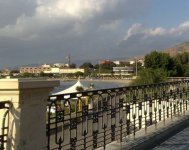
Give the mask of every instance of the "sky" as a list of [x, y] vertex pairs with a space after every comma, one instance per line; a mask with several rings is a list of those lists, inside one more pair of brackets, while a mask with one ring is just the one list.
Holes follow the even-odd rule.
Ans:
[[67, 62], [66, 56], [71, 55], [71, 61], [76, 62], [79, 60], [87, 61], [88, 60], [113, 59], [120, 59], [143, 55], [154, 50], [161, 50], [189, 40], [189, 0], [15, 0], [0, 0], [0, 68], [5, 68], [19, 66], [25, 66], [29, 64], [38, 64], [58, 62]]

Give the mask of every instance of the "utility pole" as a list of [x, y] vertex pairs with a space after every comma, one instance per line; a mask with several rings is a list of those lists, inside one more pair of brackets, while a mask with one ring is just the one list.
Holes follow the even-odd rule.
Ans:
[[138, 76], [138, 73], [137, 70], [138, 72], [137, 68], [138, 70], [137, 66], [138, 68], [137, 64], [138, 60], [137, 62], [137, 57], [135, 58], [136, 62], [136, 76]]
[[98, 62], [99, 64], [99, 79], [100, 77], [100, 61]]
[[69, 53], [68, 58], [68, 62], [69, 68], [71, 63], [71, 58]]

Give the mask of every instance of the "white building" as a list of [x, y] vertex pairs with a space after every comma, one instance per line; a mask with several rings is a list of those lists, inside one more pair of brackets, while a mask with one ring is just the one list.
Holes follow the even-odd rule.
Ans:
[[64, 69], [60, 69], [60, 74], [72, 74], [73, 73], [80, 72], [84, 73], [84, 69], [76, 68], [62, 68]]
[[126, 67], [113, 67], [114, 76], [115, 75], [130, 75], [134, 72], [134, 68], [133, 67], [129, 67], [125, 66]]
[[118, 60], [112, 62], [115, 63], [113, 64], [120, 65], [120, 61]]

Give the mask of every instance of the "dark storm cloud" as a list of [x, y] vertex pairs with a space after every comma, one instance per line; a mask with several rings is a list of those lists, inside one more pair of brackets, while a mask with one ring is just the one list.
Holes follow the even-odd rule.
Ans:
[[21, 15], [32, 16], [32, 14], [35, 12], [36, 2], [33, 0], [2, 0], [0, 2], [0, 27], [2, 27], [10, 24], [14, 24]]

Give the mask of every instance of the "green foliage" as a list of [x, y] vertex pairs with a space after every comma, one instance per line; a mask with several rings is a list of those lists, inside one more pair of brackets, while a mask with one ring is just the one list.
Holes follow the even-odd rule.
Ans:
[[155, 51], [145, 56], [145, 60], [144, 63], [145, 69], [142, 69], [139, 74], [140, 75], [133, 83], [133, 85], [146, 84], [158, 83], [167, 81], [166, 80], [166, 77], [169, 76], [173, 77], [180, 76], [180, 77], [185, 76], [189, 76], [189, 53], [184, 52], [186, 53], [179, 54], [174, 57], [170, 57], [169, 54], [168, 54]]
[[113, 70], [113, 67], [117, 66], [112, 62], [108, 62], [110, 63], [100, 64], [100, 68], [103, 69], [109, 70]]
[[184, 73], [183, 68], [180, 62], [182, 62], [178, 59], [173, 57], [170, 57], [168, 54], [155, 51], [145, 56], [145, 63], [144, 61], [145, 68], [150, 69], [160, 69], [160, 68], [164, 70], [166, 72], [167, 76], [183, 76]]
[[159, 68], [157, 69], [147, 68], [149, 69], [142, 69], [139, 73], [139, 78], [138, 76], [136, 80], [133, 80], [135, 81], [131, 84], [136, 85], [140, 85], [149, 84], [158, 83], [165, 82], [167, 79], [167, 75], [166, 71], [163, 71], [165, 70]]
[[31, 73], [26, 73], [28, 72], [24, 73], [23, 72], [22, 77], [27, 77], [25, 78], [31, 77], [35, 77], [35, 74]]
[[76, 64], [72, 63], [73, 64], [70, 64], [69, 68], [76, 68]]
[[76, 89], [78, 92], [84, 91], [84, 88], [81, 86], [77, 86]]
[[91, 75], [92, 72], [94, 67], [90, 62], [86, 62], [84, 63], [79, 67], [82, 68], [85, 70], [84, 76], [88, 76]]
[[85, 69], [93, 68], [93, 66], [90, 62], [86, 62], [84, 63], [79, 67]]
[[[106, 69], [100, 68], [100, 73], [103, 74], [103, 73], [106, 74], [112, 74], [113, 73], [113, 69]], [[94, 76], [99, 73], [99, 69], [95, 69], [92, 73], [93, 77]]]
[[168, 68], [170, 64], [171, 58], [168, 54], [162, 53], [155, 51], [154, 51], [149, 54], [145, 56], [144, 66], [147, 68], [150, 68], [155, 69], [160, 68], [164, 69]]
[[49, 74], [42, 72], [38, 75], [41, 77], [50, 77], [50, 78], [54, 76], [52, 73], [47, 73]]
[[189, 65], [183, 65], [184, 75], [185, 76], [189, 76]]
[[12, 74], [15, 73], [19, 73], [19, 70], [11, 70], [10, 74], [11, 72]]
[[79, 71], [73, 74], [77, 77], [85, 75], [83, 74], [85, 73]]
[[185, 53], [177, 54], [176, 57], [177, 61], [181, 64], [184, 65], [189, 64], [189, 53], [187, 52], [183, 52]]

